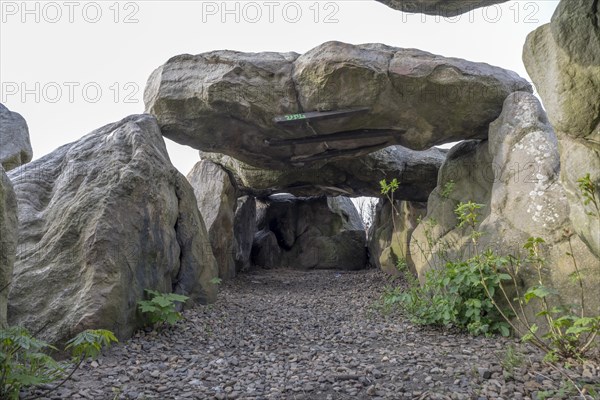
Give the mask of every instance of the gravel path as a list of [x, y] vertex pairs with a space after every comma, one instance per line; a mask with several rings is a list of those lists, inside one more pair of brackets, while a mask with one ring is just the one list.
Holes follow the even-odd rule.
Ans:
[[[347, 273], [331, 271], [300, 272], [288, 270], [270, 270], [245, 274], [223, 285], [217, 304], [186, 311], [186, 320], [167, 330], [138, 333], [134, 338], [111, 349], [97, 361], [86, 363], [54, 398], [93, 399], [351, 399], [541, 399], [540, 391], [559, 388], [564, 378], [558, 371], [546, 369], [539, 364], [539, 355], [524, 348], [523, 363], [513, 369], [501, 367], [507, 350], [514, 341], [496, 338], [487, 339], [413, 325], [400, 315], [382, 315], [374, 306], [386, 283], [384, 275], [376, 270]], [[588, 364], [573, 372], [575, 377], [600, 384], [600, 371], [595, 364]]]

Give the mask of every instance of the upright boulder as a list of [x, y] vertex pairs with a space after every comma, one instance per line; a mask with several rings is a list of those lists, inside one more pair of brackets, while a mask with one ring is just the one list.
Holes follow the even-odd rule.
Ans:
[[388, 199], [380, 199], [376, 207], [373, 221], [368, 233], [369, 260], [371, 265], [378, 268], [391, 275], [397, 275], [410, 261], [410, 239], [421, 218], [425, 216], [427, 211], [427, 204], [423, 203], [394, 200], [394, 206]]
[[196, 164], [188, 174], [187, 178], [194, 190], [200, 212], [204, 220], [210, 241], [207, 245], [211, 247], [219, 268], [219, 277], [223, 279], [229, 279], [235, 276], [236, 270], [234, 255], [234, 215], [237, 204], [237, 196], [236, 189], [225, 170], [218, 165], [208, 160], [202, 160]]
[[[473, 201], [482, 205], [476, 229], [482, 233], [478, 248], [492, 250], [504, 255], [519, 255], [523, 250], [523, 245], [529, 237], [541, 237], [546, 242], [543, 255], [547, 265], [546, 283], [559, 291], [562, 304], [571, 304], [579, 299], [579, 287], [569, 278], [575, 270], [574, 261], [566, 253], [573, 253], [584, 278], [583, 283], [589, 300], [586, 304], [587, 311], [596, 314], [600, 306], [600, 261], [574, 232], [574, 225], [569, 218], [570, 205], [559, 178], [561, 168], [556, 136], [538, 100], [529, 93], [517, 92], [507, 98], [501, 116], [490, 125], [489, 141], [464, 142], [452, 149], [440, 171], [438, 186], [431, 194], [428, 204], [427, 215], [413, 233], [411, 240], [410, 259], [422, 280], [428, 269], [442, 266], [444, 259], [466, 259], [473, 255], [469, 228], [460, 228], [454, 211], [459, 202]], [[537, 277], [524, 269], [520, 277], [525, 288], [537, 284]]]
[[523, 51], [524, 62], [527, 70], [534, 82], [547, 111], [549, 120], [560, 135], [567, 135], [573, 138], [579, 138], [598, 143], [600, 132], [600, 56], [600, 9], [596, 0], [564, 0], [559, 3], [550, 23], [539, 27], [528, 36]]
[[152, 73], [148, 81], [144, 96], [147, 112], [156, 115], [164, 135], [180, 143], [208, 152], [223, 153], [253, 166], [268, 169], [301, 168], [318, 167], [330, 161], [358, 157], [392, 145], [401, 145], [414, 150], [425, 150], [439, 144], [466, 139], [487, 138], [487, 127], [501, 112], [504, 99], [516, 90], [532, 91], [528, 82], [513, 72], [486, 64], [439, 56], [419, 50], [396, 48], [380, 44], [355, 45], [338, 42], [327, 42], [301, 55], [293, 53], [244, 53], [229, 51], [217, 51], [196, 55], [181, 55], [172, 58]]
[[3, 167], [5, 171], [9, 171], [32, 160], [33, 155], [27, 123], [21, 115], [15, 112], [11, 112], [4, 105], [0, 104], [0, 163]]
[[257, 215], [259, 231], [256, 235], [252, 252], [252, 258], [255, 265], [268, 268], [323, 269], [359, 270], [366, 267], [367, 258], [365, 229], [358, 212], [349, 198], [341, 197], [297, 198], [287, 195], [272, 196], [264, 203], [260, 205]]
[[77, 141], [63, 146], [46, 156], [10, 172], [19, 207], [19, 242], [8, 306], [9, 323], [40, 332], [39, 336], [53, 343], [62, 342], [88, 327], [111, 329], [121, 338], [126, 338], [144, 323], [136, 302], [145, 298], [144, 289], [180, 293], [190, 297], [190, 303], [205, 303], [215, 300], [216, 287], [209, 282], [217, 275], [216, 263], [211, 251], [204, 246], [208, 239], [205, 227], [198, 210], [192, 188], [187, 181], [171, 164], [161, 133], [154, 117], [147, 115], [134, 115], [96, 130]]
[[5, 328], [7, 324], [7, 306], [9, 289], [11, 284], [17, 244], [17, 204], [15, 194], [11, 183], [4, 170], [0, 164], [0, 329]]
[[597, 0], [564, 0], [559, 3], [550, 23], [539, 28], [528, 36], [523, 53], [525, 66], [536, 85], [548, 114], [549, 118], [557, 133], [561, 150], [562, 180], [570, 205], [570, 217], [573, 222], [573, 228], [595, 254], [600, 258], [600, 209], [590, 210], [579, 187], [579, 180], [589, 175], [589, 180], [596, 188], [600, 188], [600, 27], [600, 8]]
[[256, 201], [254, 197], [250, 196], [243, 196], [237, 199], [237, 206], [234, 217], [234, 258], [236, 271], [248, 270], [251, 266], [251, 253], [254, 236], [257, 231], [256, 218]]

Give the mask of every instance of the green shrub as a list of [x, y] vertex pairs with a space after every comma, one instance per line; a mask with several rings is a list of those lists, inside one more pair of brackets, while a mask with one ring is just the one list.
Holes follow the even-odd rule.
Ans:
[[[528, 252], [528, 257], [524, 260], [512, 259], [506, 270], [511, 278], [517, 294], [515, 298], [509, 299], [506, 290], [502, 291], [505, 301], [514, 300], [510, 303], [516, 320], [512, 327], [521, 335], [523, 341], [529, 342], [540, 349], [546, 352], [546, 360], [551, 361], [573, 358], [582, 359], [595, 344], [595, 340], [600, 334], [600, 316], [586, 316], [584, 312], [585, 302], [585, 294], [581, 275], [575, 258], [572, 253], [568, 253], [572, 258], [575, 271], [571, 276], [572, 282], [578, 285], [580, 292], [580, 304], [574, 304], [567, 306], [552, 305], [552, 298], [558, 296], [558, 292], [545, 284], [543, 272], [545, 261], [541, 256], [540, 246], [545, 242], [540, 238], [529, 238], [524, 247]], [[529, 288], [523, 293], [518, 292], [517, 277], [522, 268], [530, 268], [534, 270], [538, 280], [537, 284]], [[545, 320], [548, 332], [540, 336], [538, 332], [539, 328], [538, 317]], [[531, 321], [524, 309], [525, 304], [534, 307], [536, 320]]]
[[456, 183], [452, 180], [449, 181], [444, 184], [444, 185], [443, 189], [440, 194], [442, 198], [448, 199], [450, 195], [451, 195], [455, 188]]
[[151, 296], [150, 300], [139, 301], [138, 306], [141, 312], [149, 314], [149, 319], [152, 324], [161, 323], [166, 323], [173, 325], [183, 318], [181, 313], [176, 310], [176, 303], [182, 303], [190, 299], [186, 296], [173, 293], [161, 293], [157, 291], [146, 289], [145, 291]]
[[0, 399], [18, 399], [20, 390], [24, 387], [50, 383], [62, 377], [64, 372], [64, 367], [44, 352], [57, 349], [45, 342], [32, 337], [26, 329], [19, 327], [10, 327], [0, 331]]
[[[500, 261], [490, 251], [482, 255], [477, 254], [466, 261], [447, 260], [443, 268], [434, 268], [427, 272], [422, 286], [408, 273], [409, 288], [405, 291], [387, 291], [383, 297], [383, 303], [387, 307], [397, 304], [404, 310], [412, 321], [419, 324], [444, 326], [448, 327], [452, 326], [464, 329], [475, 335], [483, 334], [490, 335], [496, 333], [508, 336], [510, 332], [509, 326], [495, 306], [493, 300], [488, 297], [486, 291], [494, 292], [500, 289], [501, 279], [510, 279], [509, 275], [497, 274], [496, 267]], [[478, 218], [477, 210], [484, 206], [469, 202], [459, 204], [455, 211], [459, 220], [459, 227], [471, 227], [473, 231], [471, 235], [475, 244], [479, 235], [473, 232]]]
[[59, 363], [47, 353], [58, 350], [53, 346], [32, 336], [24, 327], [10, 327], [0, 331], [0, 399], [19, 399], [19, 394], [22, 389], [29, 387], [47, 384], [63, 379], [61, 383], [52, 388], [45, 391], [44, 396], [55, 390], [68, 380], [79, 367], [85, 358], [89, 357], [96, 358], [104, 347], [109, 347], [112, 342], [118, 342], [112, 332], [104, 330], [90, 330], [82, 332], [68, 342], [65, 350], [70, 350], [73, 357], [71, 361], [74, 365], [70, 374], [65, 377], [66, 371], [70, 364], [66, 362]]
[[435, 269], [427, 272], [424, 285], [412, 284], [408, 290], [387, 301], [396, 302], [405, 310], [412, 321], [421, 324], [463, 328], [475, 335], [484, 334], [488, 335], [496, 333], [508, 336], [510, 332], [509, 327], [496, 308], [492, 300], [488, 298], [482, 283], [482, 278], [490, 291], [495, 291], [499, 289], [502, 277], [494, 268], [496, 260], [492, 254], [487, 253], [483, 256], [477, 256], [463, 262], [449, 262], [441, 269]]

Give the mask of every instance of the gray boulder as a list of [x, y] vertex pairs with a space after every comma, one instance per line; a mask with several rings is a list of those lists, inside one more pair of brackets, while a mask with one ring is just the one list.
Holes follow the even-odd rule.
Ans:
[[528, 36], [523, 53], [524, 63], [538, 90], [548, 114], [550, 120], [557, 133], [561, 150], [562, 180], [570, 205], [570, 215], [574, 229], [596, 255], [600, 258], [600, 211], [590, 208], [586, 205], [577, 181], [589, 174], [590, 180], [596, 188], [600, 188], [600, 29], [599, 23], [600, 11], [596, 0], [571, 0], [560, 2], [550, 23], [539, 28]]
[[204, 246], [208, 238], [192, 189], [186, 179], [172, 166], [156, 120], [150, 115], [134, 115], [96, 130], [77, 141], [59, 148], [46, 156], [10, 172], [19, 207], [19, 242], [8, 306], [8, 317], [10, 325], [22, 325], [34, 332], [40, 330], [40, 337], [54, 343], [62, 342], [84, 329], [99, 328], [111, 329], [121, 338], [126, 338], [143, 325], [143, 319], [137, 308], [137, 302], [145, 298], [144, 289], [180, 293], [190, 297], [190, 303], [206, 303], [216, 299], [216, 287], [209, 282], [217, 275], [217, 266], [209, 247]]
[[432, 15], [440, 15], [446, 17], [451, 17], [470, 12], [477, 8], [490, 6], [508, 1], [509, 0], [376, 0], [394, 9], [410, 13], [420, 13]]
[[289, 195], [277, 195], [272, 197], [258, 207], [257, 218], [258, 232], [255, 237], [252, 253], [253, 264], [268, 268], [289, 268], [305, 270], [312, 269], [331, 269], [354, 270], [365, 268], [367, 260], [365, 231], [360, 217], [351, 200], [344, 197], [296, 198]]
[[243, 196], [237, 199], [237, 206], [234, 217], [234, 258], [236, 271], [248, 270], [251, 266], [251, 253], [254, 237], [257, 231], [256, 218], [256, 201], [254, 197], [250, 196]]
[[4, 105], [0, 104], [0, 163], [3, 167], [5, 171], [9, 171], [32, 160], [33, 153], [30, 141], [28, 127], [23, 117], [19, 113], [9, 111]]
[[[579, 299], [579, 287], [569, 278], [575, 270], [573, 260], [565, 254], [573, 253], [584, 276], [585, 290], [589, 300], [586, 304], [587, 311], [595, 315], [600, 307], [600, 261], [575, 233], [573, 222], [569, 219], [570, 207], [565, 190], [560, 181], [561, 168], [556, 136], [538, 100], [532, 94], [519, 92], [507, 97], [501, 117], [490, 125], [489, 141], [474, 141], [462, 143], [451, 150], [441, 170], [438, 185], [429, 198], [426, 216], [412, 234], [410, 246], [410, 260], [421, 280], [429, 269], [440, 267], [446, 259], [466, 259], [473, 255], [469, 228], [457, 228], [458, 223], [454, 210], [459, 202], [473, 201], [482, 205], [477, 229], [482, 233], [478, 249], [490, 249], [502, 255], [523, 255], [523, 245], [529, 237], [540, 237], [545, 240], [543, 256], [547, 262], [546, 284], [558, 290], [563, 304], [570, 304]], [[525, 267], [520, 277], [524, 289], [537, 284], [537, 277]]]
[[12, 278], [14, 264], [17, 245], [17, 204], [15, 194], [11, 183], [2, 166], [0, 164], [0, 329], [7, 327], [7, 309], [8, 295]]
[[600, 11], [596, 0], [569, 0], [560, 2], [550, 23], [542, 26], [529, 35], [524, 46], [523, 57], [526, 68], [535, 84], [546, 109], [551, 123], [560, 136], [565, 135], [575, 138], [585, 139], [598, 145], [600, 134], [600, 58], [600, 27], [598, 23]]
[[187, 178], [194, 190], [200, 212], [204, 220], [210, 241], [207, 245], [211, 247], [219, 268], [219, 277], [223, 279], [229, 279], [235, 276], [236, 270], [234, 256], [234, 215], [237, 203], [237, 195], [236, 190], [227, 173], [218, 165], [206, 160], [202, 160], [196, 164], [188, 174]]
[[335, 160], [318, 167], [270, 169], [256, 167], [222, 154], [201, 152], [201, 158], [208, 159], [222, 166], [235, 179], [237, 187], [243, 192], [262, 197], [277, 193], [290, 193], [297, 196], [336, 195], [377, 197], [381, 195], [379, 182], [384, 179], [390, 181], [396, 177], [401, 184], [396, 193], [396, 198], [412, 201], [426, 201], [437, 182], [437, 173], [445, 158], [445, 151], [434, 148], [424, 151], [414, 151], [401, 146], [391, 146], [354, 159]]
[[417, 226], [420, 218], [425, 217], [427, 210], [427, 203], [422, 203], [394, 200], [394, 208], [388, 199], [380, 199], [376, 207], [373, 222], [369, 229], [368, 237], [369, 260], [371, 265], [391, 275], [399, 275], [404, 265], [409, 265], [411, 235]]
[[[216, 51], [195, 56], [187, 55], [176, 56], [153, 72], [148, 81], [144, 97], [147, 112], [156, 115], [164, 135], [180, 143], [208, 152], [222, 153], [254, 166], [269, 169], [318, 167], [332, 160], [353, 158], [396, 144], [416, 150], [424, 150], [439, 144], [470, 138], [486, 138], [488, 125], [500, 114], [504, 99], [516, 90], [532, 91], [530, 85], [516, 73], [486, 64], [439, 56], [413, 49], [401, 49], [378, 44], [353, 45], [337, 42], [327, 42], [300, 56], [294, 53], [244, 53], [229, 51]], [[307, 119], [307, 113], [350, 109], [356, 112], [335, 118]], [[287, 122], [275, 123], [273, 118], [292, 115]]]

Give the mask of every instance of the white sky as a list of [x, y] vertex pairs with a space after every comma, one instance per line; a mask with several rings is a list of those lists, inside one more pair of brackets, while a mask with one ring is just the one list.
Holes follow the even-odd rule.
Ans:
[[[416, 48], [438, 54], [483, 62], [513, 70], [528, 78], [521, 60], [522, 46], [528, 33], [550, 20], [559, 0], [515, 1], [474, 11], [451, 20], [429, 16], [401, 13], [372, 0], [318, 1], [96, 1], [2, 1], [0, 7], [0, 101], [10, 109], [21, 113], [28, 122], [35, 159], [45, 155], [61, 145], [75, 140], [95, 129], [129, 115], [144, 112], [143, 89], [150, 73], [172, 56], [183, 53], [195, 54], [220, 49], [247, 51], [294, 51], [302, 53], [325, 41], [337, 40], [354, 44], [376, 42], [399, 47]], [[198, 160], [197, 151], [166, 140], [172, 162], [185, 175]]]

